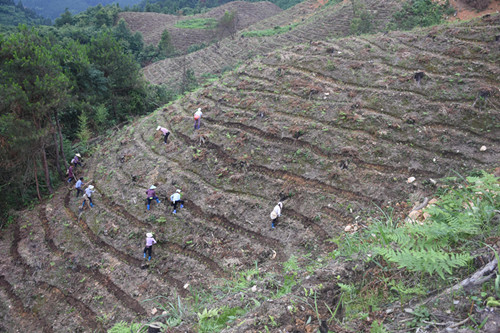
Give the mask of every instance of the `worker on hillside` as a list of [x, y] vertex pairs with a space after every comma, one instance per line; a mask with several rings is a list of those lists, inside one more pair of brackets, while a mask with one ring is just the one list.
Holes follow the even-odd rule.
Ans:
[[84, 185], [83, 182], [84, 178], [82, 177], [80, 177], [78, 181], [76, 183], [75, 187], [77, 192], [76, 193], [76, 197], [78, 197], [81, 191], [82, 195], [84, 191], [83, 192], [82, 187]]
[[85, 190], [85, 194], [83, 196], [83, 200], [84, 198], [82, 205], [82, 209], [84, 209], [85, 204], [87, 201], [88, 198], [89, 202], [89, 206], [92, 207], [93, 207], [92, 195], [95, 191], [94, 192], [94, 187], [93, 185], [89, 185]]
[[150, 204], [152, 200], [156, 200], [157, 204], [161, 202], [157, 196], [155, 191], [156, 187], [157, 186], [151, 185], [151, 187], [146, 191], [147, 197], [147, 210], [150, 210]]
[[70, 165], [67, 172], [68, 178], [67, 182], [70, 183], [73, 181], [74, 177], [73, 167], [74, 166]]
[[278, 203], [274, 208], [270, 215], [272, 221], [271, 226], [272, 229], [274, 229], [278, 220], [278, 216], [279, 218], [281, 215], [281, 211], [283, 206], [281, 202], [278, 202]]
[[80, 161], [79, 162], [79, 158], [81, 158], [81, 155], [78, 153], [76, 153], [74, 157], [71, 161], [72, 164], [76, 167], [78, 164], [81, 168], [82, 165]]
[[151, 259], [152, 253], [152, 246], [157, 243], [155, 239], [153, 238], [153, 234], [151, 233], [147, 233], [146, 236], [146, 245], [144, 249], [144, 258], [146, 258], [146, 254], [148, 254], [148, 261], [152, 260]]
[[198, 108], [194, 115], [194, 128], [195, 130], [200, 128], [201, 122], [202, 113], [201, 108]]
[[158, 126], [156, 130], [159, 131], [161, 131], [163, 135], [164, 139], [164, 144], [167, 144], [167, 140], [169, 135], [170, 135], [170, 131], [167, 129], [163, 127], [159, 126]]
[[177, 206], [178, 202], [180, 204], [180, 208], [183, 208], [184, 206], [184, 202], [185, 201], [181, 200], [181, 190], [179, 189], [177, 189], [175, 193], [171, 195], [170, 199], [173, 207], [174, 208], [172, 213], [175, 214], [176, 214]]

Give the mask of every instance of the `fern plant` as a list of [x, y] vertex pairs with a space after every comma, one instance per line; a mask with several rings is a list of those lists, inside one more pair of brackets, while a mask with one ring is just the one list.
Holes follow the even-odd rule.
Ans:
[[385, 261], [394, 263], [400, 268], [404, 268], [410, 271], [420, 272], [437, 275], [444, 279], [446, 274], [452, 274], [453, 269], [465, 266], [471, 261], [470, 249], [471, 239], [480, 240], [492, 236], [492, 232], [500, 235], [499, 227], [493, 228], [492, 220], [500, 207], [499, 193], [500, 187], [496, 177], [483, 171], [480, 176], [468, 177], [465, 183], [450, 188], [441, 195], [437, 204], [429, 206], [425, 211], [431, 216], [423, 224], [395, 223], [391, 214], [384, 213], [385, 220], [377, 220], [366, 230], [364, 240], [370, 244], [364, 247], [368, 253], [373, 253], [382, 257]]

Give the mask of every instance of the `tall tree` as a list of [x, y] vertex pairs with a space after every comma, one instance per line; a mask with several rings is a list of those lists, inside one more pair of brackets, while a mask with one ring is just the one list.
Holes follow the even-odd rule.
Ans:
[[32, 28], [21, 26], [20, 31], [0, 40], [0, 101], [0, 109], [2, 129], [0, 136], [3, 143], [1, 161], [9, 161], [3, 165], [8, 168], [2, 172], [4, 177], [8, 177], [7, 183], [11, 184], [21, 193], [26, 185], [19, 181], [29, 165], [28, 160], [32, 157], [38, 159], [41, 164], [45, 180], [45, 187], [50, 194], [53, 190], [47, 157], [47, 150], [53, 139], [53, 110], [65, 105], [68, 99], [69, 85], [68, 79], [64, 74], [58, 58], [58, 48], [54, 48], [48, 40], [42, 37]]

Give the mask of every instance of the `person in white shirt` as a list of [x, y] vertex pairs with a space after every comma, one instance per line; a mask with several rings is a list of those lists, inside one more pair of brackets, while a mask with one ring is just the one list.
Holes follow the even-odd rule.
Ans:
[[91, 195], [96, 191], [94, 191], [94, 187], [93, 185], [89, 185], [85, 190], [85, 194], [83, 196], [84, 199], [82, 205], [82, 209], [83, 209], [88, 198], [90, 207], [94, 207]]
[[282, 202], [278, 202], [278, 203], [274, 208], [270, 215], [272, 221], [271, 222], [271, 228], [274, 229], [278, 219], [281, 215], [281, 211], [283, 206]]
[[184, 202], [185, 201], [181, 200], [181, 190], [179, 189], [177, 189], [175, 193], [171, 195], [170, 199], [174, 208], [173, 212], [171, 213], [176, 214], [177, 206], [178, 202], [180, 204], [180, 208], [183, 208]]
[[201, 120], [202, 114], [201, 108], [198, 108], [194, 115], [194, 128], [195, 130], [200, 128], [201, 124]]

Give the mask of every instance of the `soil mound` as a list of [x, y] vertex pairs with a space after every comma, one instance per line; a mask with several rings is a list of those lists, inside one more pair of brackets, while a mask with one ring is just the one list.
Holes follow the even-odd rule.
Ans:
[[[139, 321], [157, 311], [151, 298], [161, 295], [173, 300], [175, 296], [188, 297], [191, 287], [211, 291], [233, 272], [256, 267], [261, 271], [279, 271], [281, 263], [294, 255], [316, 258], [333, 250], [330, 240], [342, 234], [346, 225], [361, 225], [381, 207], [397, 204], [402, 214], [407, 200], [418, 200], [434, 190], [432, 179], [473, 169], [490, 169], [499, 165], [500, 80], [499, 57], [500, 14], [481, 19], [414, 31], [341, 39], [334, 42], [316, 42], [286, 48], [249, 63], [219, 80], [129, 125], [101, 143], [78, 176], [95, 180], [94, 208], [79, 212], [82, 201], [65, 188], [39, 207], [22, 213], [16, 222], [2, 232], [0, 243], [0, 302], [2, 329], [9, 331], [91, 331], [104, 329], [119, 321]], [[265, 303], [231, 331], [263, 331], [262, 323], [271, 314], [279, 324], [287, 323], [289, 331], [306, 329], [309, 312], [288, 313], [284, 301], [276, 300], [276, 304]], [[315, 277], [328, 291], [334, 275], [343, 280], [351, 275], [348, 267], [337, 267], [334, 262]], [[142, 258], [146, 232], [153, 232], [157, 241], [151, 262]], [[145, 190], [155, 183], [161, 203], [153, 202], [150, 211], [145, 210]], [[173, 215], [168, 198], [180, 188], [186, 204]], [[272, 230], [269, 214], [278, 201], [283, 201], [283, 213]], [[165, 145], [154, 129], [160, 124], [172, 131]], [[193, 129], [193, 114], [199, 106], [203, 112], [200, 130]], [[240, 296], [227, 296], [231, 306], [241, 306]], [[334, 307], [334, 289], [323, 294]]]

